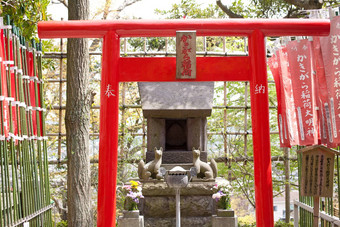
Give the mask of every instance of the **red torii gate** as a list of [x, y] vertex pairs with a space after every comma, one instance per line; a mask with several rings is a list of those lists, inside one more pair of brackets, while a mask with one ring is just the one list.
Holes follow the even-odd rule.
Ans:
[[[101, 89], [99, 164], [98, 209], [98, 216], [97, 225], [101, 227], [115, 227], [117, 161], [119, 101], [119, 82], [162, 81], [250, 81], [252, 122], [255, 186], [256, 212], [257, 226], [274, 227], [273, 214], [273, 206], [269, 117], [267, 74], [265, 43], [265, 36], [321, 36], [328, 35], [330, 30], [330, 20], [315, 20], [293, 19], [276, 20], [258, 19], [252, 20], [242, 19], [222, 20], [138, 20], [92, 21], [59, 21], [39, 22], [38, 27], [39, 38], [103, 38], [103, 45]], [[174, 37], [179, 30], [195, 30], [198, 36], [247, 36], [249, 41], [249, 56], [237, 57], [197, 57], [197, 77], [193, 80], [176, 80], [176, 57], [153, 57], [131, 58], [120, 58], [120, 37]], [[264, 89], [258, 90], [259, 86]]]

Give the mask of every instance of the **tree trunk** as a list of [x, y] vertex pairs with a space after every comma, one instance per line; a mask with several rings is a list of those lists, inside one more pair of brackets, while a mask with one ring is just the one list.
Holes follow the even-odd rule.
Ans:
[[[73, 227], [85, 227], [92, 226], [91, 197], [90, 167], [89, 144], [89, 122], [90, 116], [91, 94], [88, 86], [89, 82], [89, 62], [88, 39], [68, 39], [67, 48], [67, 97], [65, 121], [66, 125], [66, 133], [68, 168], [67, 194], [68, 196], [68, 226]], [[86, 20], [89, 16], [89, 0], [73, 0], [68, 2], [68, 16], [69, 20]]]

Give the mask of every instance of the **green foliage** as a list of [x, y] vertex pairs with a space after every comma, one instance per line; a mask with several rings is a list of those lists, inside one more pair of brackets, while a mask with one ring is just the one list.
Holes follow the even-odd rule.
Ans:
[[254, 216], [252, 215], [247, 215], [243, 217], [238, 217], [238, 226], [241, 227], [255, 227], [256, 225], [256, 220]]
[[[151, 38], [147, 38], [146, 42], [147, 44], [145, 48], [145, 51], [160, 51], [164, 50], [166, 43], [166, 38], [160, 37], [153, 37]], [[144, 51], [144, 38], [139, 37], [137, 38], [132, 38], [128, 39], [129, 49], [130, 50], [135, 52], [138, 51]]]
[[248, 224], [240, 222], [238, 223], [238, 227], [256, 227], [256, 223], [252, 223]]
[[245, 5], [244, 1], [240, 0], [235, 0], [230, 4], [229, 8], [230, 10], [239, 15], [241, 15], [245, 18], [246, 18], [250, 17], [251, 11], [255, 10], [254, 9], [254, 7], [249, 7], [249, 3], [247, 2]]
[[275, 222], [274, 227], [293, 227], [294, 225], [292, 222], [288, 223], [283, 222], [285, 221], [278, 220], [280, 221]]
[[285, 17], [288, 13], [288, 11], [291, 11], [296, 9], [296, 7], [290, 4], [283, 0], [274, 0], [276, 1], [270, 0], [252, 0], [250, 5], [246, 6], [246, 8], [249, 13], [249, 17], [252, 18], [281, 18]]
[[197, 4], [195, 0], [180, 0], [182, 1], [178, 4], [173, 4], [170, 10], [162, 10], [156, 9], [155, 12], [157, 14], [166, 16], [167, 19], [172, 19], [191, 18], [224, 18], [225, 16], [222, 10], [220, 10], [218, 6], [215, 4], [211, 4], [206, 8], [201, 9], [201, 4]]
[[233, 0], [232, 2], [228, 2], [228, 8], [235, 13], [241, 15], [245, 18], [278, 18], [305, 17], [307, 13], [303, 13], [302, 10], [314, 9], [319, 8], [325, 8], [331, 6], [336, 6], [337, 1], [323, 1], [323, 3], [312, 1], [302, 1], [306, 8], [302, 7], [296, 3], [300, 1], [275, 0], [252, 0], [248, 2], [241, 0]]
[[37, 31], [37, 23], [40, 21], [47, 20], [48, 18], [47, 11], [47, 7], [50, 2], [49, 0], [9, 0], [7, 1], [1, 1], [0, 9], [1, 11], [1, 15], [9, 15], [12, 21], [16, 26], [20, 28], [23, 36], [28, 40], [32, 39], [32, 38], [36, 37]]
[[[309, 1], [312, 3], [308, 4], [304, 3], [307, 8], [304, 8], [300, 6], [293, 5], [294, 1], [278, 0], [253, 0], [249, 1], [239, 0], [234, 0], [232, 1], [222, 1], [228, 3], [227, 5], [230, 10], [236, 14], [243, 16], [245, 18], [273, 18], [296, 17], [304, 17], [306, 13], [302, 13], [301, 10], [315, 8], [327, 7], [332, 6], [336, 6], [337, 1], [333, 0], [329, 1], [325, 1], [321, 4], [315, 2]], [[186, 18], [222, 18], [227, 17], [221, 9], [215, 4], [211, 4], [206, 8], [202, 9], [201, 4], [197, 4], [194, 0], [181, 0], [180, 4], [173, 4], [171, 9], [167, 10], [155, 10], [155, 14], [163, 15], [167, 18], [177, 19]]]
[[66, 220], [62, 220], [55, 225], [58, 227], [67, 227], [68, 226], [68, 222]]

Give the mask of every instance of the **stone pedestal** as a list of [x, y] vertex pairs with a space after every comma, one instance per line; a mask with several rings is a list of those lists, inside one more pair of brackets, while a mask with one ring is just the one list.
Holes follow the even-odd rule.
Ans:
[[[198, 180], [194, 182], [190, 182], [186, 188], [181, 189], [180, 193], [181, 205], [181, 226], [190, 226], [211, 227], [212, 215], [217, 213], [216, 212], [214, 201], [212, 198], [213, 191], [211, 189], [214, 185], [216, 181], [210, 181]], [[169, 188], [164, 181], [149, 181], [147, 182], [143, 182], [143, 191], [144, 199], [141, 208], [141, 214], [143, 214], [145, 219], [145, 227], [156, 227], [160, 226], [165, 227], [173, 227], [176, 223], [176, 208], [175, 193], [174, 189]]]
[[212, 227], [237, 227], [237, 216], [236, 218], [233, 210], [228, 210], [218, 209], [217, 211], [217, 215], [212, 215]]
[[234, 217], [235, 215], [235, 214], [234, 210], [218, 209], [217, 210], [217, 216], [220, 217]]
[[134, 210], [136, 211], [123, 211], [123, 216], [120, 216], [118, 219], [118, 227], [144, 227], [144, 217], [140, 215], [139, 214], [139, 210]]

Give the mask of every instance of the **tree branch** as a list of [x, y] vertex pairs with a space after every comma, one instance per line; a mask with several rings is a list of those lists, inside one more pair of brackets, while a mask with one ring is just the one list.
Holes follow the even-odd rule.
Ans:
[[56, 0], [57, 2], [52, 1], [52, 4], [62, 4], [67, 8], [68, 8], [68, 4], [66, 0]]
[[308, 13], [300, 11], [296, 11], [292, 12], [294, 11], [289, 11], [285, 17], [283, 18], [302, 18], [308, 15], [306, 14]]
[[235, 172], [232, 170], [231, 169], [232, 174], [236, 177], [235, 179], [238, 185], [239, 185], [242, 192], [247, 199], [250, 204], [255, 208], [256, 208], [256, 205], [255, 204], [250, 197], [250, 196], [246, 190], [245, 190], [243, 186], [244, 186], [244, 184], [242, 185], [239, 181], [239, 180], [236, 176]]
[[8, 1], [1, 1], [1, 5], [2, 4], [6, 6], [9, 6], [13, 8], [16, 8]]
[[303, 0], [283, 0], [288, 3], [304, 9], [306, 10], [311, 9], [318, 9], [322, 8], [323, 2], [323, 0], [311, 0], [307, 1]]
[[272, 196], [275, 197], [276, 197], [283, 194], [285, 191], [284, 190], [279, 192], [276, 194]]
[[57, 209], [60, 214], [63, 212], [67, 212], [67, 209], [62, 206], [59, 201], [59, 200], [52, 196], [52, 200], [53, 200]]
[[[115, 10], [110, 10], [111, 2], [113, 1], [109, 0], [106, 0], [103, 12], [103, 20], [106, 20], [108, 16], [111, 12], [115, 12], [116, 13], [114, 17], [115, 19], [119, 19], [120, 18], [119, 13], [125, 9], [126, 7], [130, 6], [139, 1], [142, 1], [140, 0], [124, 0], [124, 2]], [[95, 39], [92, 43], [90, 47], [90, 51], [94, 51], [99, 48], [101, 41], [100, 39]], [[58, 0], [61, 1], [66, 1], [64, 0]]]
[[220, 1], [222, 0], [216, 0], [216, 3], [222, 10], [224, 12], [231, 18], [244, 18], [243, 16], [235, 13], [231, 10], [225, 5]]
[[110, 11], [109, 9], [110, 9], [111, 4], [111, 0], [106, 0], [104, 8], [103, 16], [103, 20], [106, 20], [108, 15]]
[[115, 11], [120, 12], [123, 10], [127, 7], [130, 6], [135, 3], [139, 1], [142, 1], [140, 0], [125, 0], [121, 6], [119, 6], [117, 10]]
[[142, 1], [140, 0], [124, 0], [124, 2], [115, 10], [114, 10], [116, 13], [115, 19], [119, 19], [120, 18], [119, 13], [129, 6], [130, 6], [137, 2]]

